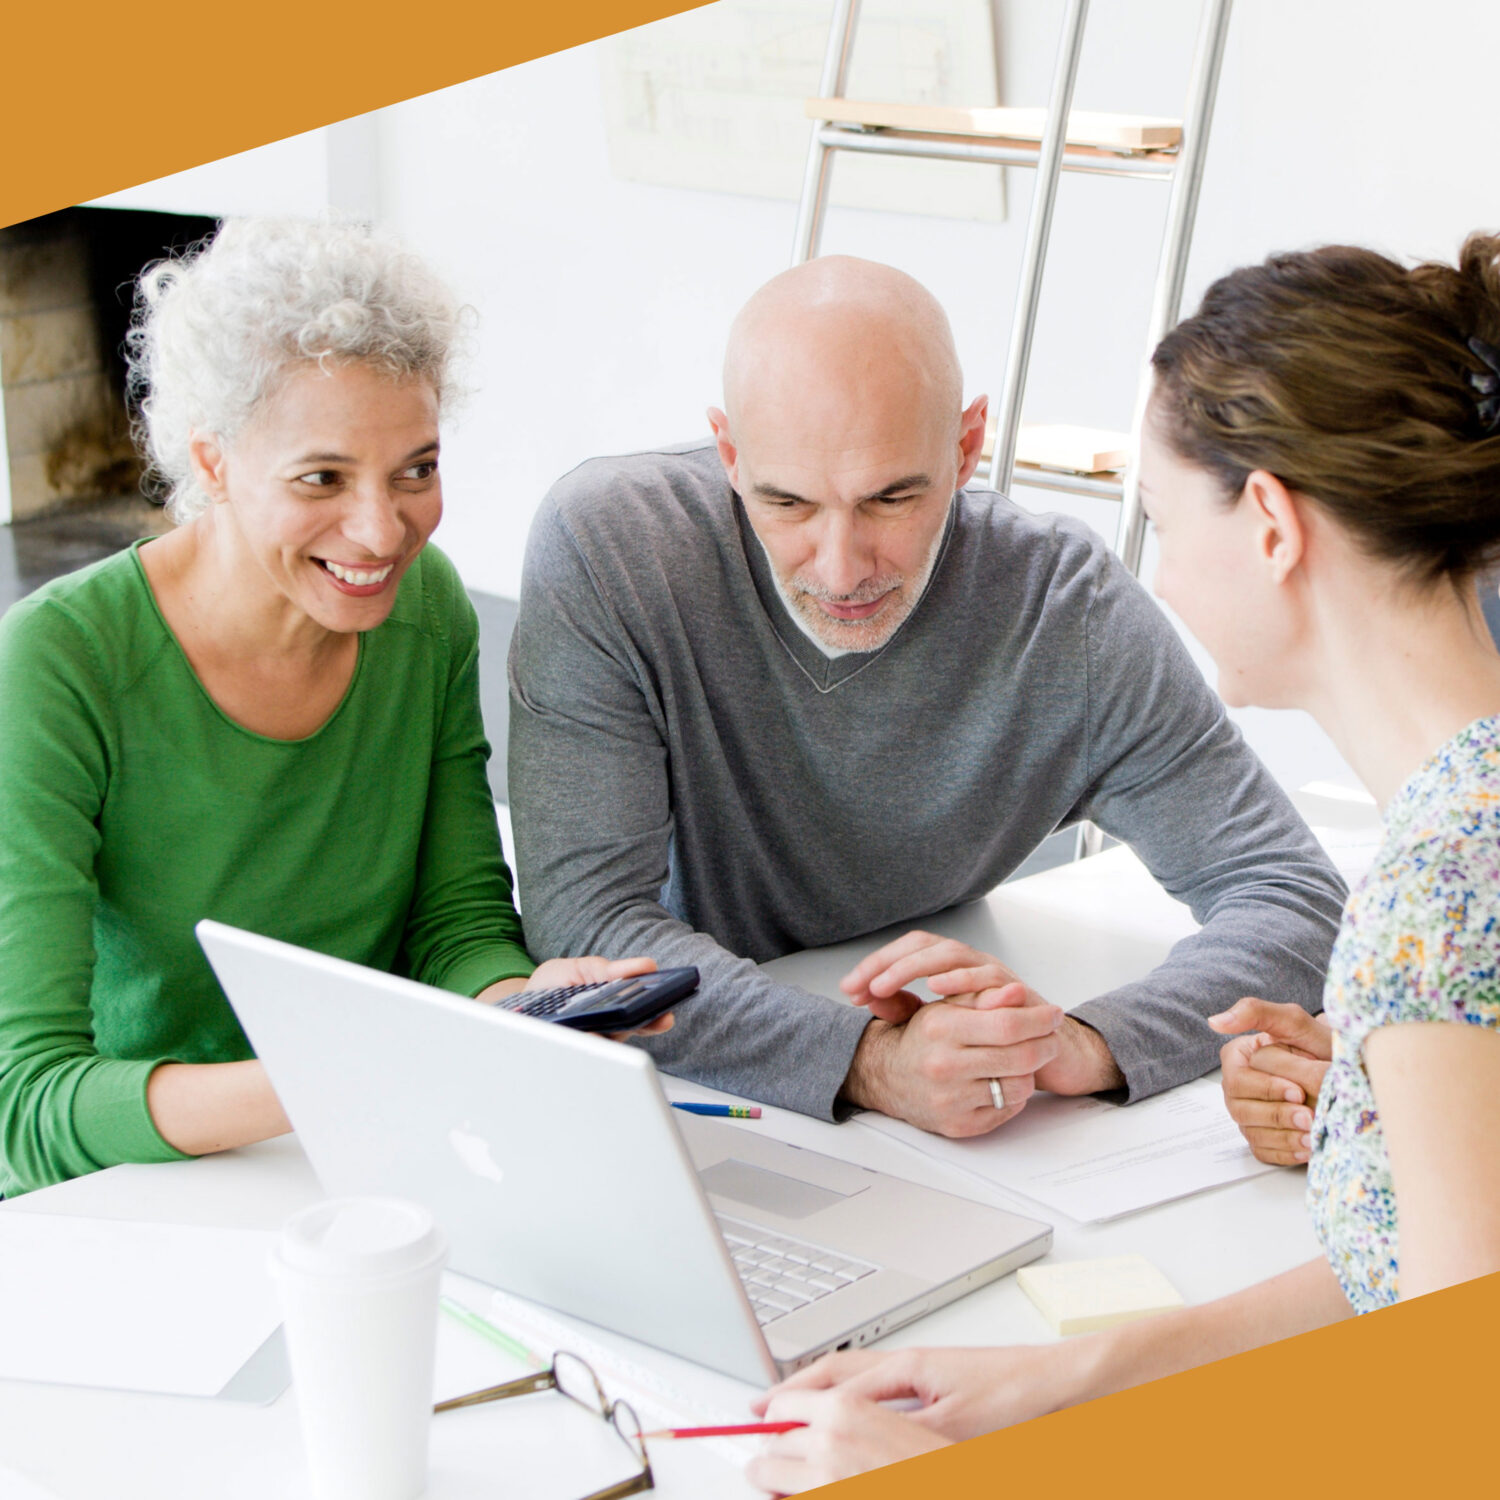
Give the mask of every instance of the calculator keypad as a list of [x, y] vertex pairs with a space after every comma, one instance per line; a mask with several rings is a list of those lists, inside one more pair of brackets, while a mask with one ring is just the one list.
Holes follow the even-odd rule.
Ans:
[[522, 991], [499, 1002], [497, 1008], [536, 1018], [550, 1018], [558, 1014], [581, 994], [606, 988], [609, 982], [595, 982], [542, 991]]

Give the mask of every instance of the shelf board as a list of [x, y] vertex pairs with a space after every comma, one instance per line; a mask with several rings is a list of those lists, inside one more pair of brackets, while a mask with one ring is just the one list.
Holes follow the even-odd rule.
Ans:
[[1119, 473], [1088, 474], [1068, 473], [1017, 463], [1012, 470], [1012, 485], [1033, 489], [1106, 500], [1118, 503], [1123, 500], [1123, 479]]
[[[1090, 476], [1111, 475], [1124, 468], [1129, 458], [1130, 439], [1128, 433], [1066, 424], [1022, 424], [1018, 432], [1015, 457], [1016, 464], [1060, 473]], [[991, 428], [986, 433], [982, 454], [987, 459], [993, 456], [994, 432]]]
[[[1036, 143], [1042, 139], [1048, 112], [1042, 108], [925, 106], [833, 98], [809, 98], [803, 108], [808, 118], [873, 129], [892, 129]], [[1070, 147], [1129, 153], [1173, 150], [1181, 143], [1181, 124], [1177, 120], [1155, 117], [1073, 111], [1070, 115], [1066, 144]]]
[[991, 462], [983, 461], [977, 469], [975, 479], [988, 482], [991, 487], [1008, 494], [1014, 487], [1018, 487], [1103, 500], [1118, 503], [1123, 499], [1123, 478], [1118, 474], [1086, 475], [1064, 473], [1021, 464], [1014, 465], [1009, 485], [999, 483], [993, 474]]
[[1018, 435], [1016, 462], [1041, 468], [1076, 474], [1100, 474], [1124, 469], [1129, 457], [1130, 439], [1128, 433], [1088, 428], [1063, 424], [1028, 424], [1022, 426]]

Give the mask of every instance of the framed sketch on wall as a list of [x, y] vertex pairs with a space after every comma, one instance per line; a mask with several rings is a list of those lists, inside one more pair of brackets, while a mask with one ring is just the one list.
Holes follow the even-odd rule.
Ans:
[[[803, 113], [804, 100], [817, 95], [832, 9], [831, 0], [722, 0], [717, 4], [620, 35], [600, 49], [610, 167], [618, 177], [664, 185], [796, 200], [801, 188], [812, 124]], [[850, 70], [849, 97], [919, 104], [986, 105], [997, 101], [997, 51], [989, 0], [864, 0]], [[841, 157], [833, 172], [833, 204], [995, 222], [1004, 217], [1003, 169], [966, 163]]]

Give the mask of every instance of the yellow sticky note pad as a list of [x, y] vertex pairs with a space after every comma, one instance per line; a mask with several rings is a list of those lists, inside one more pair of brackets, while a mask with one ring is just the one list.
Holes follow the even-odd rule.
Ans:
[[1184, 1300], [1155, 1266], [1139, 1254], [1112, 1258], [1026, 1266], [1017, 1271], [1017, 1282], [1056, 1333], [1063, 1335], [1091, 1332], [1183, 1306]]

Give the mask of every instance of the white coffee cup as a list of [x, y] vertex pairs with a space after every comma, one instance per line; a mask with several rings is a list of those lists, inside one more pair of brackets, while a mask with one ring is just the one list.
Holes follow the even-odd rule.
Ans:
[[285, 1331], [315, 1500], [415, 1500], [425, 1489], [440, 1275], [447, 1252], [446, 1240], [426, 1209], [402, 1199], [370, 1197], [331, 1199], [298, 1213], [287, 1222], [269, 1260], [285, 1314]]

